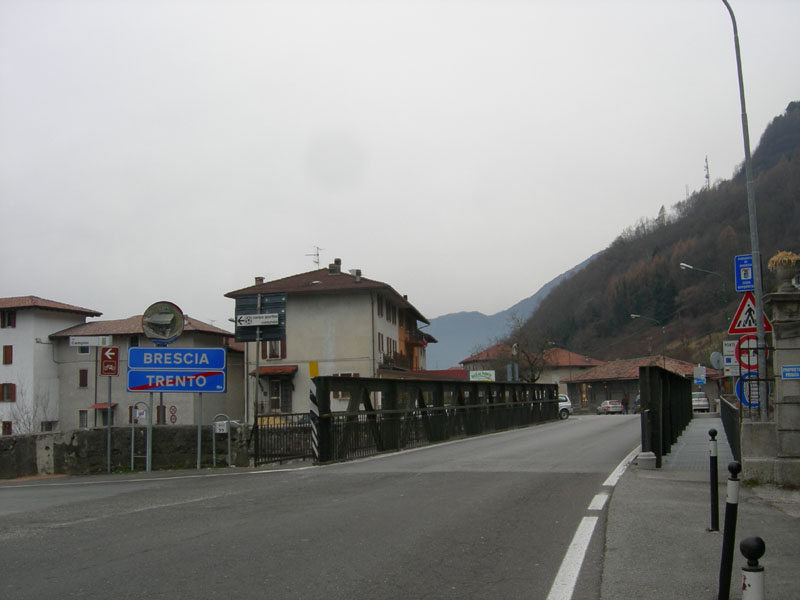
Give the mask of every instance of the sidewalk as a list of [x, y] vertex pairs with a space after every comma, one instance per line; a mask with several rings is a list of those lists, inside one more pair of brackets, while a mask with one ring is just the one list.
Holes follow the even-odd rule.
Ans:
[[[657, 600], [694, 599], [717, 600], [727, 488], [728, 463], [733, 461], [719, 416], [712, 414], [693, 419], [659, 469], [645, 470], [632, 463], [613, 491], [606, 528], [606, 546], [601, 593], [602, 600], [639, 599]], [[766, 544], [766, 552], [760, 563], [765, 569], [766, 598], [771, 600], [800, 598], [800, 491], [788, 491], [769, 486], [750, 489], [741, 485], [730, 592], [730, 599], [741, 599], [741, 568], [745, 561], [739, 550], [739, 543], [745, 537], [760, 536]], [[719, 497], [719, 532], [707, 532], [711, 522], [708, 431], [711, 427], [718, 431]]]

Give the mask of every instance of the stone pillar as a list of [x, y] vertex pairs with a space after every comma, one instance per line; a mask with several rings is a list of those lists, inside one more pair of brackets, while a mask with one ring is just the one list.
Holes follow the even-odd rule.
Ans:
[[[775, 451], [774, 468], [774, 484], [800, 486], [800, 379], [793, 378], [793, 373], [800, 369], [800, 292], [782, 285], [777, 293], [765, 295], [765, 308], [771, 319], [773, 330], [773, 366], [775, 381], [773, 414]], [[783, 378], [783, 367], [799, 367], [787, 374], [787, 379]]]

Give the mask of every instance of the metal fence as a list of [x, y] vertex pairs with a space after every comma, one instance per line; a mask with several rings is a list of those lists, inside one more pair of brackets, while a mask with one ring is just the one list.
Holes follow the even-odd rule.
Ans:
[[639, 368], [639, 377], [641, 393], [641, 435], [643, 452], [654, 452], [656, 459], [656, 467], [661, 469], [663, 456], [669, 453], [672, 446], [692, 419], [691, 381], [681, 376], [656, 366], [648, 366]]
[[[325, 463], [369, 456], [388, 451], [407, 449], [447, 440], [522, 427], [558, 419], [558, 392], [555, 384], [505, 383], [325, 376], [313, 379], [318, 393], [312, 395], [312, 413], [276, 414], [261, 414], [256, 416], [251, 435], [251, 447], [256, 465], [309, 458]], [[332, 394], [350, 399], [347, 411], [331, 411], [330, 402]], [[380, 407], [374, 408], [379, 393]]]

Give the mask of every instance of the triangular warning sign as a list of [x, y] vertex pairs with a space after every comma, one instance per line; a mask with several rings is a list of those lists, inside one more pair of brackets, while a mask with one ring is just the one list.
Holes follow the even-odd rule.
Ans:
[[[757, 329], [755, 298], [753, 293], [748, 290], [744, 295], [738, 308], [730, 324], [728, 331], [729, 334], [738, 334], [755, 333]], [[773, 332], [772, 324], [764, 313], [764, 333]]]

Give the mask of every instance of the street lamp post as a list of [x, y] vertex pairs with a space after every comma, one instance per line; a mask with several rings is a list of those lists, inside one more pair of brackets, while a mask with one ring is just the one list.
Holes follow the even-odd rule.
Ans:
[[662, 357], [663, 367], [666, 371], [665, 346], [664, 326], [658, 319], [651, 317], [638, 314], [630, 314], [631, 319], [637, 319], [639, 318], [649, 320], [654, 322], [661, 328], [662, 348]]
[[717, 272], [696, 267], [683, 262], [679, 264], [681, 269], [686, 270], [693, 270], [708, 274], [714, 275], [720, 278], [722, 285], [723, 313], [726, 325], [729, 324], [727, 309], [727, 294], [725, 280], [723, 276]]
[[752, 169], [750, 149], [749, 131], [747, 117], [738, 30], [734, 13], [728, 1], [722, 0], [730, 16], [733, 28], [741, 111], [741, 115], [745, 163], [746, 184], [753, 271], [755, 309], [757, 345], [759, 404], [761, 408], [761, 422], [769, 421], [768, 412], [766, 386], [766, 366], [763, 298], [760, 251], [757, 222], [755, 192]]

